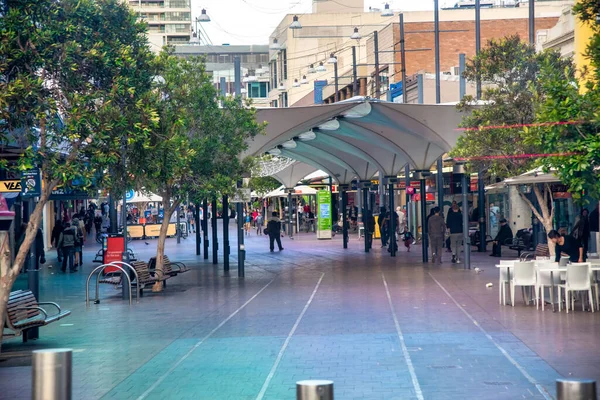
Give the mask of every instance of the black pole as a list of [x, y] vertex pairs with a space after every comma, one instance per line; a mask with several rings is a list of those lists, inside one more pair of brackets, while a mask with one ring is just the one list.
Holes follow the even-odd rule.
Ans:
[[[243, 219], [243, 206], [242, 202], [236, 203], [237, 223], [238, 249], [238, 277], [245, 277], [245, 247], [244, 242]], [[237, 186], [240, 188], [242, 187], [242, 181], [239, 181]]]
[[212, 231], [212, 242], [213, 240], [212, 249], [212, 260], [213, 264], [218, 264], [218, 241], [217, 218], [217, 202], [216, 198], [213, 198], [212, 203], [212, 225], [211, 223]]
[[335, 89], [334, 98], [334, 102], [336, 102], [336, 104], [339, 100], [339, 91], [338, 72], [338, 64], [336, 61], [334, 64], [334, 91]]
[[[39, 269], [36, 244], [38, 231], [36, 233], [36, 237], [30, 246], [27, 270], [28, 278], [28, 288], [33, 294], [35, 298], [39, 301]], [[37, 326], [26, 331], [27, 339], [39, 339], [39, 330]], [[33, 197], [29, 198], [27, 203], [28, 209], [27, 218], [27, 222], [29, 222], [35, 206], [35, 201]]]
[[486, 245], [486, 238], [487, 234], [485, 212], [485, 192], [483, 175], [483, 171], [480, 170], [478, 174], [478, 201], [479, 217], [480, 237], [479, 252], [487, 252]]
[[390, 252], [391, 257], [396, 257], [396, 247], [397, 245], [395, 233], [396, 233], [396, 227], [397, 215], [394, 208], [394, 186], [396, 179], [390, 177], [388, 186], [389, 196], [390, 223], [389, 230]]
[[293, 225], [292, 227], [293, 220], [292, 199], [292, 192], [290, 192], [294, 189], [288, 189], [287, 201], [288, 203], [288, 232], [288, 237], [291, 238], [293, 237]]
[[234, 88], [236, 97], [241, 101], [242, 97], [241, 96], [241, 60], [239, 56], [238, 56], [234, 58]]
[[375, 68], [375, 95], [376, 99], [380, 99], [380, 84], [379, 59], [378, 36], [378, 31], [374, 31], [374, 46]]
[[356, 47], [352, 45], [352, 52], [353, 72], [353, 96], [357, 96], [358, 94], [358, 85], [357, 68], [356, 51]]
[[410, 219], [410, 217], [409, 219], [410, 211], [410, 202], [411, 196], [408, 192], [408, 188], [411, 187], [410, 182], [410, 165], [406, 163], [405, 168], [405, 200], [406, 206], [405, 221], [407, 228], [408, 231], [410, 227], [409, 223]]
[[195, 211], [194, 215], [195, 221], [195, 227], [196, 247], [196, 255], [200, 255], [201, 253], [201, 230], [200, 209], [200, 204], [196, 204], [195, 207]]
[[114, 197], [111, 195], [109, 195], [109, 209], [110, 229], [110, 233], [114, 234], [118, 233], [117, 215], [117, 211], [115, 205]]
[[[476, 48], [476, 56], [480, 55], [481, 45], [481, 33], [480, 0], [475, 0], [475, 14]], [[481, 80], [478, 75], [476, 82], [476, 99], [480, 101], [482, 92], [481, 85]]]
[[406, 60], [405, 41], [404, 20], [403, 13], [400, 13], [399, 17], [400, 19], [399, 23], [400, 35], [401, 64], [402, 81], [403, 99], [403, 103], [407, 104], [407, 90], [406, 86], [407, 82], [406, 75]]
[[443, 168], [443, 161], [441, 156], [437, 161], [437, 169], [438, 173], [437, 178], [438, 200], [438, 205], [440, 208], [440, 212], [442, 216], [444, 212], [443, 199], [444, 201], [444, 191]]
[[209, 244], [208, 227], [208, 200], [205, 198], [203, 201], [203, 209], [202, 228], [204, 239], [204, 259], [208, 259], [209, 257], [209, 248], [210, 242]]
[[423, 263], [428, 263], [428, 229], [427, 225], [426, 204], [426, 182], [423, 176], [421, 176], [420, 183], [420, 199], [421, 219], [422, 235], [421, 233], [422, 247], [422, 257]]
[[347, 189], [348, 189], [347, 185], [340, 185], [340, 189], [342, 206], [342, 222], [343, 244], [343, 248], [346, 249], [348, 248], [348, 237], [347, 214], [347, 210], [348, 196]]
[[464, 247], [464, 269], [471, 269], [470, 257], [471, 247], [469, 232], [468, 200], [467, 196], [468, 194], [468, 190], [467, 173], [463, 169], [461, 183], [463, 208], [462, 212], [463, 218], [463, 237]]
[[180, 215], [180, 208], [178, 205], [176, 212], [176, 233], [177, 243], [179, 244], [181, 241], [181, 233], [180, 220], [181, 222]]
[[462, 54], [459, 54], [459, 98], [462, 99], [466, 94], [466, 81], [463, 75], [465, 71], [466, 65], [466, 56], [464, 53], [460, 53]]
[[440, 58], [440, 40], [439, 36], [440, 32], [439, 21], [439, 0], [434, 0], [434, 30], [435, 52], [435, 71], [436, 77], [435, 81], [436, 89], [436, 104], [441, 103], [441, 80], [440, 73], [441, 75]]
[[362, 192], [363, 198], [363, 202], [362, 206], [363, 210], [362, 214], [363, 218], [364, 236], [364, 244], [365, 252], [368, 253], [370, 248], [369, 243], [369, 234], [368, 232], [369, 230], [367, 201], [368, 203], [368, 193], [369, 189], [366, 187], [362, 189], [363, 193]]
[[223, 212], [222, 216], [223, 220], [223, 245], [224, 267], [224, 271], [228, 272], [230, 268], [229, 257], [230, 252], [229, 235], [229, 209], [228, 196], [224, 195], [222, 199], [223, 205]]
[[536, 40], [535, 29], [535, 1], [533, 0], [529, 0], [529, 42], [531, 45], [535, 45]]

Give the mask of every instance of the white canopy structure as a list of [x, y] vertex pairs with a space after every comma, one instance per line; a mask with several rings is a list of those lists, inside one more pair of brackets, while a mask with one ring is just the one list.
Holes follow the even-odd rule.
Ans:
[[151, 193], [147, 195], [144, 194], [140, 192], [135, 192], [133, 198], [127, 200], [127, 203], [137, 203], [158, 202], [162, 202], [162, 197]]
[[298, 182], [313, 173], [318, 169], [310, 165], [306, 164], [302, 162], [297, 161], [280, 171], [271, 175], [273, 177], [283, 184], [285, 188], [292, 188], [296, 186]]
[[415, 170], [428, 170], [435, 161], [454, 146], [461, 133], [457, 128], [463, 116], [456, 109], [454, 105], [431, 105], [390, 103], [362, 97], [358, 97], [329, 105], [302, 107], [258, 109], [256, 115], [257, 122], [268, 122], [265, 135], [257, 136], [250, 144], [243, 156], [270, 153], [291, 158], [326, 172], [341, 184], [349, 184], [353, 179], [370, 180], [378, 171], [385, 176], [396, 176], [407, 163]]
[[[292, 196], [316, 195], [317, 190], [308, 186], [300, 185], [302, 186], [297, 186], [293, 188]], [[282, 186], [276, 189], [264, 196], [265, 198], [278, 197], [287, 197], [288, 193], [285, 186]]]
[[548, 173], [544, 172], [542, 168], [538, 167], [525, 173], [515, 177], [505, 179], [504, 183], [508, 185], [536, 184], [551, 183], [559, 183], [560, 179], [557, 177], [553, 171], [551, 171]]

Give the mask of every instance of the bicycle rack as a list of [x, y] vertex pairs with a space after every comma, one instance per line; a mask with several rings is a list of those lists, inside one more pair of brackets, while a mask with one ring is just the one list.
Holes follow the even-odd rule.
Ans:
[[[115, 264], [110, 263], [101, 265], [92, 270], [88, 276], [86, 283], [86, 306], [89, 306], [89, 283], [93, 275], [98, 271], [110, 266], [118, 269], [122, 272], [122, 276], [125, 276], [130, 289], [129, 292], [129, 304], [132, 305], [132, 290], [131, 280], [128, 273], [124, 268], [120, 266]], [[98, 272], [96, 284], [96, 294], [95, 303], [98, 304], [99, 302], [99, 283], [100, 273]], [[128, 265], [129, 268], [133, 268], [132, 267]], [[139, 297], [137, 300], [139, 303]], [[136, 277], [137, 279], [137, 272]]]
[[[136, 303], [139, 303], [139, 301], [141, 289], [140, 289], [138, 273], [137, 272], [133, 266], [125, 262], [121, 261], [113, 261], [109, 264], [116, 266], [120, 265], [124, 265], [131, 269], [132, 272], [134, 273], [136, 285]], [[100, 274], [97, 275], [96, 286], [96, 293], [98, 293], [99, 289], [99, 280]], [[98, 295], [96, 295], [96, 299], [98, 299]]]

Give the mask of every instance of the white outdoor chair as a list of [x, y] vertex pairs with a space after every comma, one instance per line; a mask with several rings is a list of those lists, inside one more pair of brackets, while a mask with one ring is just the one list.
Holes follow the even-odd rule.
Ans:
[[536, 284], [536, 272], [534, 262], [530, 261], [531, 262], [514, 262], [511, 277], [511, 298], [513, 308], [515, 303], [515, 286], [527, 287], [531, 287], [532, 290], [535, 290]]
[[[561, 311], [562, 300], [561, 295], [561, 289], [565, 290], [566, 309], [568, 314], [569, 308], [569, 302], [573, 311], [574, 309], [574, 301], [572, 292], [581, 291], [588, 292], [592, 312], [594, 312], [594, 305], [592, 293], [591, 274], [591, 263], [574, 263], [567, 266], [566, 281], [564, 285], [563, 284], [559, 285], [559, 311]], [[584, 310], [584, 302], [582, 302], [582, 310]]]
[[[554, 266], [552, 267], [558, 266], [558, 263], [552, 262], [548, 260], [536, 260], [536, 299], [538, 300], [536, 308], [540, 309], [539, 308], [540, 298], [541, 302], [542, 309], [544, 312], [545, 294], [545, 287], [552, 287], [552, 276], [551, 272], [547, 271], [541, 271], [542, 268], [547, 267]], [[555, 273], [553, 277], [555, 287], [560, 284], [560, 273]], [[551, 301], [555, 301], [552, 298]]]
[[[500, 305], [506, 304], [506, 286], [509, 282], [508, 281], [508, 272], [506, 268], [499, 268], [499, 301]], [[509, 265], [511, 268], [515, 262], [519, 260], [500, 260], [500, 265]]]

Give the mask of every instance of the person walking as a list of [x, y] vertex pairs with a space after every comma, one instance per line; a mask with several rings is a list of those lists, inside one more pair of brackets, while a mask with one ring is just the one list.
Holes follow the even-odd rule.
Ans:
[[278, 217], [278, 213], [273, 211], [272, 215], [267, 224], [267, 231], [269, 236], [270, 246], [270, 251], [274, 253], [274, 243], [276, 240], [279, 250], [280, 251], [284, 250], [281, 243], [281, 221]]
[[59, 245], [59, 241], [60, 235], [63, 231], [63, 224], [61, 220], [57, 219], [53, 228], [51, 235], [51, 244], [56, 248], [57, 254], [58, 262], [62, 262], [62, 255], [61, 250]]
[[508, 224], [506, 219], [502, 218], [499, 222], [500, 222], [500, 229], [493, 242], [492, 253], [490, 256], [497, 257], [501, 257], [501, 246], [506, 243], [506, 241], [513, 238], [513, 232]]
[[460, 263], [459, 257], [462, 250], [463, 244], [463, 220], [462, 213], [458, 206], [457, 202], [453, 200], [451, 208], [448, 212], [448, 215], [446, 219], [446, 225], [450, 233], [450, 242], [452, 253], [452, 263]]
[[60, 247], [63, 258], [62, 263], [61, 271], [66, 273], [67, 260], [69, 265], [69, 270], [76, 273], [77, 269], [74, 265], [74, 250], [77, 233], [76, 228], [71, 226], [70, 222], [65, 222], [65, 228], [60, 235], [58, 245]]
[[382, 245], [381, 247], [384, 248], [387, 246], [389, 230], [389, 218], [388, 214], [385, 209], [386, 208], [382, 208], [379, 215], [378, 216], [378, 223]]
[[428, 226], [429, 238], [432, 255], [432, 263], [436, 263], [441, 264], [442, 260], [444, 237], [446, 230], [446, 225], [443, 218], [440, 214], [440, 208], [436, 206], [433, 210], [433, 215], [429, 218], [428, 222]]
[[571, 234], [575, 239], [579, 240], [583, 248], [583, 262], [587, 261], [587, 254], [590, 236], [591, 234], [589, 216], [588, 218], [589, 211], [586, 209], [582, 209], [580, 215], [579, 221], [575, 225]]
[[83, 221], [78, 218], [73, 218], [72, 223], [72, 227], [75, 229], [76, 233], [75, 241], [73, 249], [75, 263], [75, 267], [82, 266], [83, 257], [82, 250], [85, 240], [85, 229], [83, 225]]
[[256, 231], [257, 235], [261, 235], [262, 233], [262, 232], [264, 221], [263, 215], [260, 213], [259, 213], [256, 218]]

